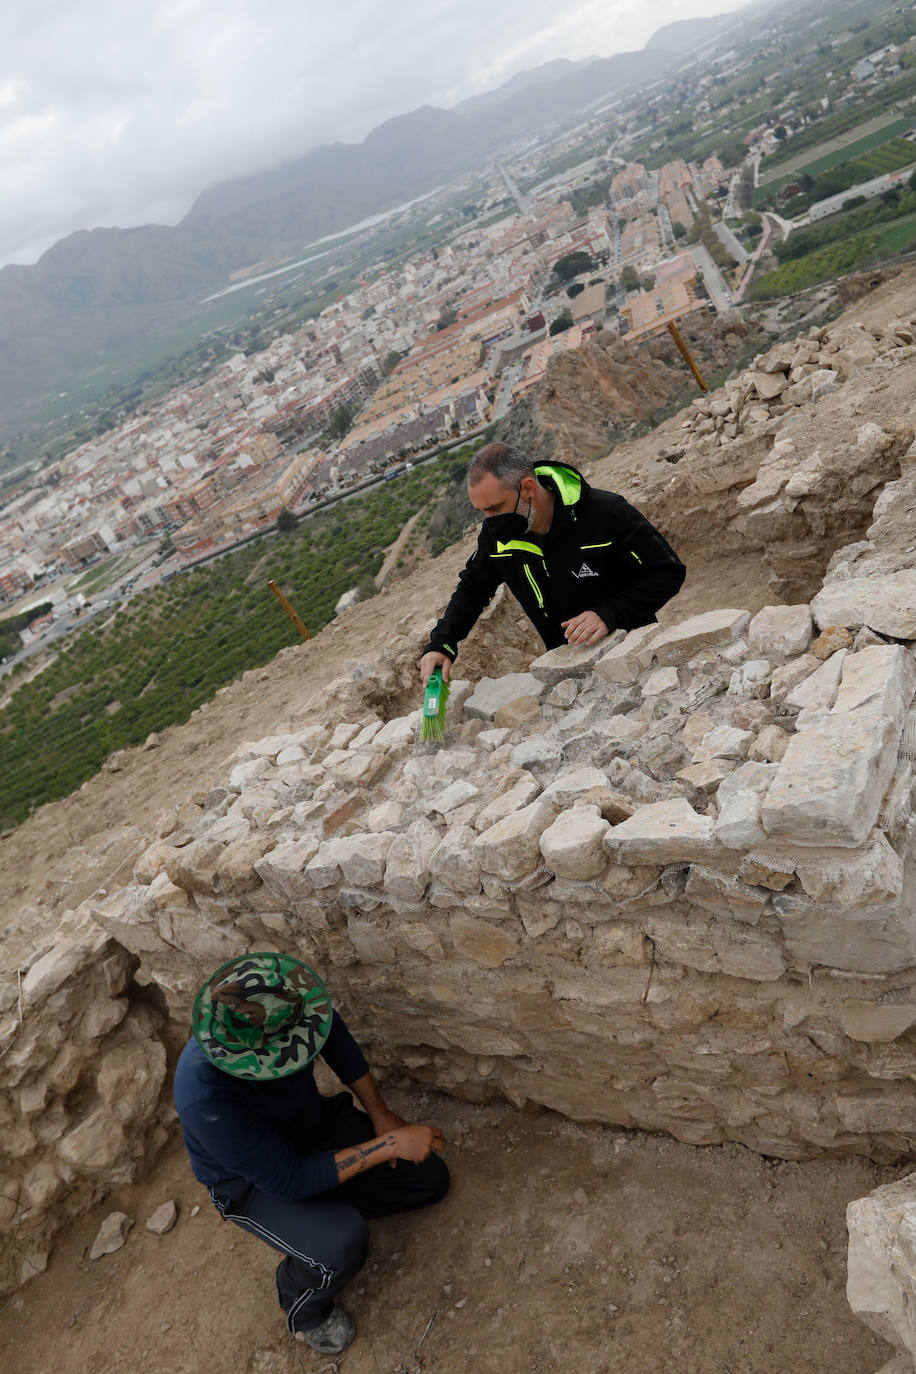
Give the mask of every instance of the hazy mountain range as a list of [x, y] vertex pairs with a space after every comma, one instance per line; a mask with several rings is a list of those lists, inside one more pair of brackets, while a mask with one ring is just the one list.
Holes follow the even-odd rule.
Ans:
[[0, 270], [0, 427], [8, 433], [18, 428], [33, 399], [98, 366], [110, 351], [167, 322], [194, 294], [223, 285], [232, 270], [300, 251], [309, 241], [401, 203], [485, 162], [512, 140], [569, 117], [603, 95], [656, 80], [678, 62], [685, 50], [734, 20], [732, 15], [665, 26], [641, 51], [575, 62], [558, 60], [515, 76], [496, 91], [466, 100], [451, 110], [425, 106], [380, 125], [361, 144], [334, 144], [314, 149], [296, 160], [251, 176], [223, 182], [203, 192], [179, 225], [79, 231], [56, 243], [33, 267], [8, 266]]

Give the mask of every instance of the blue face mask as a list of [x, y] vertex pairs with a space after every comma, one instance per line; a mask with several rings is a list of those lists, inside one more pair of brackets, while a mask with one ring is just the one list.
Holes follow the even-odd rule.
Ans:
[[521, 486], [520, 486], [513, 511], [494, 515], [485, 518], [483, 523], [489, 534], [499, 542], [506, 542], [512, 539], [522, 537], [528, 532], [533, 511], [533, 504], [529, 500], [527, 512], [524, 514], [518, 510], [518, 504], [521, 497]]

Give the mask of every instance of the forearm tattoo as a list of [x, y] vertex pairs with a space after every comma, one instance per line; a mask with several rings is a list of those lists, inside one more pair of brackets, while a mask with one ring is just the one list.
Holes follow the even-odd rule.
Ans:
[[395, 1145], [395, 1136], [390, 1134], [382, 1140], [358, 1150], [342, 1159], [336, 1161], [337, 1174], [340, 1175], [353, 1166], [357, 1166], [357, 1171], [361, 1171], [366, 1167], [369, 1157], [387, 1146]]

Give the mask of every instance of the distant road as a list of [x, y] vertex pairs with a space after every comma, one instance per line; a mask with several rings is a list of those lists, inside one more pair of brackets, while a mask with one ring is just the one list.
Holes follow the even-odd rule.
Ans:
[[713, 230], [723, 245], [740, 266], [747, 262], [749, 255], [728, 225], [721, 221], [715, 221], [712, 225]]
[[689, 252], [695, 264], [703, 273], [704, 284], [717, 311], [723, 313], [732, 308], [733, 301], [730, 291], [712, 257], [704, 246], [698, 243], [691, 246]]

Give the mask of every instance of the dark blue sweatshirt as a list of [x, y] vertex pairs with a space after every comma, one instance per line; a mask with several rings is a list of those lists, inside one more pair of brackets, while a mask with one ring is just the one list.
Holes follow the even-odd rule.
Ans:
[[[210, 1062], [192, 1037], [181, 1053], [175, 1076], [174, 1096], [195, 1178], [210, 1188], [227, 1178], [240, 1176], [270, 1196], [293, 1200], [313, 1196], [338, 1185], [333, 1150], [315, 1150], [315, 1141], [320, 1138], [324, 1116], [324, 1100], [318, 1090], [311, 1065], [285, 1077], [264, 1082], [235, 1078]], [[321, 1056], [342, 1082], [350, 1085], [369, 1071], [366, 1061], [342, 1019], [336, 1013]]]

